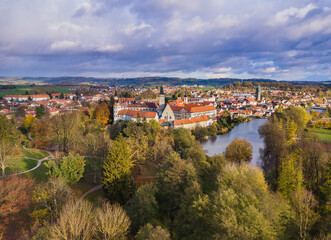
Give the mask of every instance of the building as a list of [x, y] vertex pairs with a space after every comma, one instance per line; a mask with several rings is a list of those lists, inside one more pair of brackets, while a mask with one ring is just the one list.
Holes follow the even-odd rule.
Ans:
[[217, 112], [215, 107], [212, 105], [205, 106], [196, 104], [187, 104], [183, 106], [171, 106], [172, 111], [173, 110], [175, 117], [176, 120], [181, 119], [199, 117], [205, 115], [211, 118], [213, 118], [217, 116]]
[[258, 87], [256, 89], [256, 100], [259, 101], [261, 100], [261, 88], [259, 84]]
[[165, 98], [163, 86], [161, 85], [160, 89], [159, 102], [159, 115], [161, 116], [162, 113], [165, 108]]
[[175, 116], [173, 111], [169, 104], [167, 104], [163, 111], [161, 116], [160, 119], [165, 120], [167, 122], [173, 122], [175, 120]]
[[194, 129], [197, 127], [207, 127], [211, 125], [212, 125], [213, 121], [212, 119], [205, 115], [202, 116], [194, 118], [183, 119], [177, 120], [174, 121], [173, 126], [175, 129], [178, 128]]

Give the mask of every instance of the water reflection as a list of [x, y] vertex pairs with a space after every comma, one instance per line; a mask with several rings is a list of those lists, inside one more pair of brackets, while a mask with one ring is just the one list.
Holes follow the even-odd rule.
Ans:
[[223, 135], [219, 135], [212, 137], [207, 141], [202, 142], [203, 147], [208, 155], [211, 156], [218, 154], [223, 153], [228, 145], [236, 138], [245, 139], [251, 143], [253, 147], [253, 155], [251, 164], [260, 166], [261, 162], [260, 157], [260, 152], [264, 147], [264, 143], [262, 137], [261, 139], [258, 133], [258, 129], [268, 120], [266, 119], [255, 119], [247, 123], [243, 123], [235, 127], [229, 132]]

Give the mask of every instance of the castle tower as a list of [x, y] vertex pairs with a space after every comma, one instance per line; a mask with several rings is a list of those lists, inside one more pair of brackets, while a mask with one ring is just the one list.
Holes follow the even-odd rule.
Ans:
[[159, 103], [159, 113], [162, 113], [163, 109], [164, 111], [165, 105], [165, 97], [164, 92], [162, 84], [160, 88]]
[[184, 103], [187, 104], [188, 104], [188, 97], [187, 92], [185, 92], [184, 99]]
[[261, 100], [261, 88], [259, 84], [258, 87], [256, 89], [256, 100], [259, 101]]

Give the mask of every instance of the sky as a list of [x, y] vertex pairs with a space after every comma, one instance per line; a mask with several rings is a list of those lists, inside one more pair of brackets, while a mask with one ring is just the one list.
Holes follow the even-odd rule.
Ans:
[[42, 76], [51, 77], [64, 76], [111, 77], [119, 78], [152, 76], [210, 78], [268, 78], [278, 80], [307, 80], [320, 81], [331, 80], [331, 0], [162, 0], [0, 0], [0, 76]]

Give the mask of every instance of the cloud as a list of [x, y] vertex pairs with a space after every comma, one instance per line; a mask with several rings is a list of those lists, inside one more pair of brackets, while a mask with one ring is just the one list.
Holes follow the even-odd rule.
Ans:
[[51, 44], [50, 48], [51, 50], [60, 51], [69, 50], [74, 49], [77, 45], [77, 43], [71, 41], [65, 40], [61, 41], [57, 41]]
[[316, 9], [316, 6], [313, 4], [311, 3], [306, 6], [302, 8], [298, 8], [292, 7], [281, 11], [276, 13], [275, 18], [275, 24], [284, 24], [288, 23], [291, 19], [303, 19], [311, 10]]
[[0, 25], [0, 72], [4, 75], [79, 75], [89, 72], [97, 75], [132, 76], [136, 75], [193, 76], [205, 78], [226, 76], [231, 77], [267, 77], [292, 80], [312, 78], [321, 79], [330, 78], [331, 48], [331, 2], [320, 0], [315, 1], [289, 0], [285, 1], [269, 0], [206, 0], [143, 0], [139, 1], [127, 0], [66, 0], [36, 1], [15, 0], [17, 1], [3, 1], [0, 5], [0, 21], [7, 24]]

